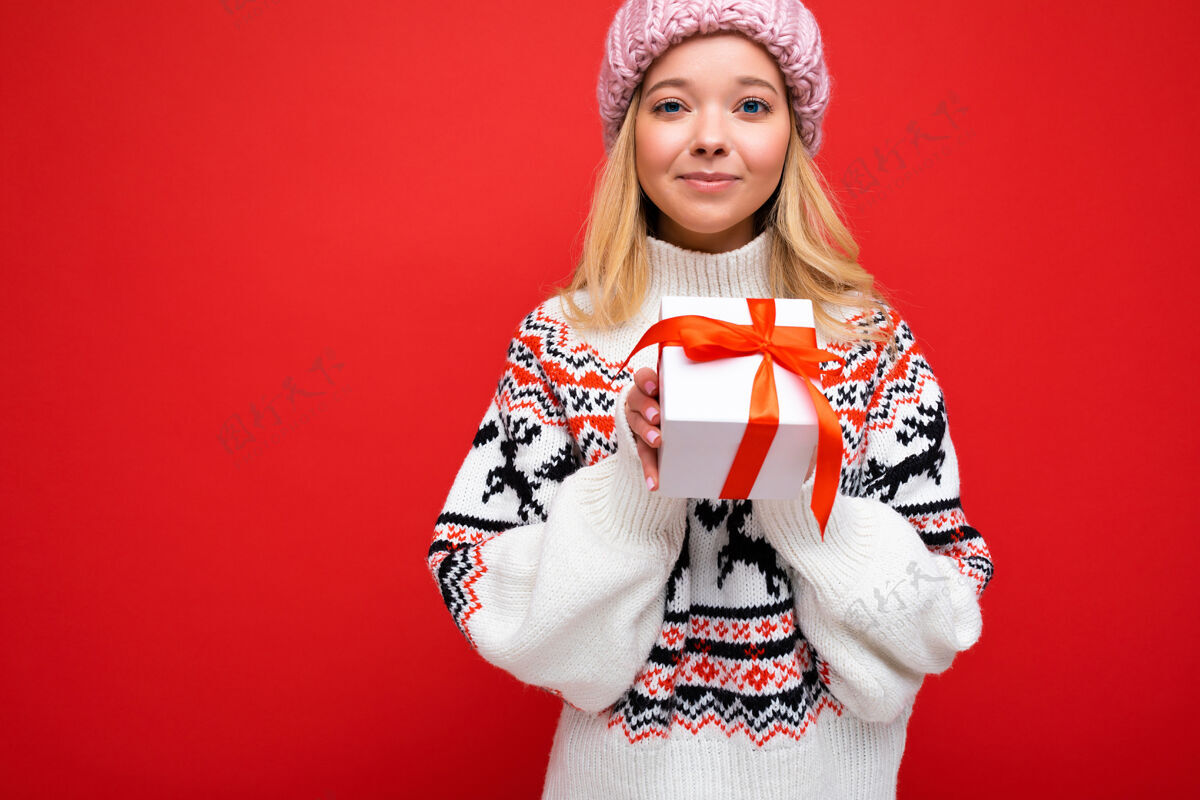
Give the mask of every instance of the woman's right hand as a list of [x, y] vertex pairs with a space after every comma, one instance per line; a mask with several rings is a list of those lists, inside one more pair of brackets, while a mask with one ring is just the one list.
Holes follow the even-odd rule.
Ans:
[[649, 490], [654, 492], [658, 487], [658, 468], [657, 449], [661, 444], [661, 415], [657, 400], [658, 394], [658, 378], [655, 370], [644, 366], [634, 374], [634, 386], [628, 395], [625, 411], [628, 422], [635, 436], [638, 453]]

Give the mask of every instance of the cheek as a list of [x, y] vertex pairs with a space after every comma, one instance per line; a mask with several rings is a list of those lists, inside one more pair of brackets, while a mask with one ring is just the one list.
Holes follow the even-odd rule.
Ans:
[[639, 130], [635, 136], [636, 162], [640, 170], [644, 170], [648, 173], [659, 173], [658, 177], [670, 168], [679, 152], [679, 144], [675, 140], [679, 135], [671, 132], [651, 128], [645, 131]]
[[782, 132], [775, 132], [773, 136], [767, 137], [754, 141], [743, 148], [743, 155], [748, 168], [751, 172], [760, 174], [764, 177], [777, 177], [785, 162], [788, 141], [790, 130], [785, 127]]

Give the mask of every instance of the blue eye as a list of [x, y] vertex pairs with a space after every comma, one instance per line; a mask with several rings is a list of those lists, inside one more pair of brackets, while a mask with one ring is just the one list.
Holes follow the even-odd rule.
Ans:
[[[742, 108], [753, 115], [761, 115], [760, 112], [770, 113], [771, 107], [766, 101], [756, 98], [749, 98], [742, 101]], [[678, 112], [682, 106], [679, 101], [671, 100], [663, 100], [653, 106], [652, 111], [657, 112], [661, 111], [670, 114]]]

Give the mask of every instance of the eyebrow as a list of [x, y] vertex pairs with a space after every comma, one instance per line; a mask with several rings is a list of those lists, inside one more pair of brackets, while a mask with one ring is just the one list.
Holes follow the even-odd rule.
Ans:
[[[684, 88], [690, 87], [690, 82], [683, 78], [667, 78], [656, 83], [645, 92], [648, 95], [661, 88], [674, 86]], [[759, 86], [770, 90], [778, 95], [778, 92], [773, 84], [760, 78], [752, 76], [739, 76], [736, 81], [742, 85], [751, 86]]]

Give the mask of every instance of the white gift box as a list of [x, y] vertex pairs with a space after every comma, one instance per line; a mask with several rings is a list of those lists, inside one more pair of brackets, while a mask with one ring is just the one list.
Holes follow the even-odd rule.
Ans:
[[[659, 449], [660, 493], [669, 497], [719, 498], [748, 423], [753, 383], [763, 357], [760, 353], [701, 362], [689, 360], [681, 346], [662, 345], [659, 362], [659, 398], [662, 438]], [[819, 432], [817, 412], [805, 383], [809, 378], [794, 373], [775, 363], [774, 372], [779, 411], [779, 425], [748, 499], [788, 499], [798, 496], [815, 453]], [[666, 296], [661, 299], [660, 319], [693, 314], [746, 325], [752, 322], [746, 299]], [[776, 326], [814, 327], [812, 304], [808, 299], [775, 299]]]

